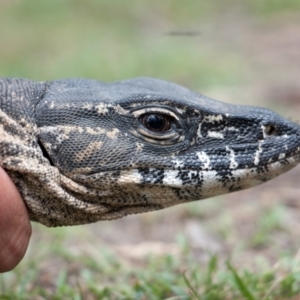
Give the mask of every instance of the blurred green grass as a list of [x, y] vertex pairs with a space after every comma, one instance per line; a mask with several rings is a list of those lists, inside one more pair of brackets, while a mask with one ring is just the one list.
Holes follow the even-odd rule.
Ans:
[[[266, 18], [270, 12], [277, 13], [287, 10], [293, 10], [299, 7], [299, 1], [244, 1], [243, 5], [238, 1], [229, 0], [225, 1], [187, 1], [173, 0], [145, 2], [134, 0], [127, 1], [125, 5], [123, 1], [62, 1], [58, 0], [46, 1], [35, 0], [27, 1], [14, 0], [0, 2], [1, 27], [0, 32], [0, 76], [27, 77], [38, 80], [47, 80], [65, 77], [85, 77], [106, 80], [114, 80], [138, 76], [151, 76], [172, 80], [198, 88], [210, 86], [239, 84], [247, 71], [248, 63], [240, 53], [229, 53], [224, 49], [211, 46], [210, 39], [203, 32], [203, 28], [224, 12], [239, 9], [255, 17], [262, 15]], [[195, 30], [199, 34], [195, 36], [180, 36], [167, 35], [171, 30]]]
[[13, 273], [4, 274], [0, 279], [0, 299], [12, 300], [35, 299], [107, 299], [111, 300], [124, 299], [159, 300], [163, 299], [200, 300], [247, 299], [251, 300], [260, 299], [295, 299], [300, 292], [300, 280], [299, 261], [294, 259], [283, 259], [274, 267], [256, 262], [256, 273], [240, 267], [235, 266], [227, 261], [225, 265], [216, 255], [212, 255], [206, 263], [195, 263], [186, 251], [183, 261], [169, 255], [163, 257], [149, 256], [145, 262], [147, 267], [130, 269], [116, 258], [107, 254], [102, 255], [102, 260], [95, 261], [86, 256], [75, 255], [64, 249], [58, 253], [56, 247], [50, 244], [50, 248], [57, 257], [54, 267], [49, 265], [50, 275], [53, 268], [57, 269], [56, 276], [52, 278], [47, 278], [48, 274], [42, 270], [43, 260], [48, 258], [42, 250], [38, 253], [35, 262], [24, 264]]
[[1, 12], [1, 21], [0, 76], [27, 77], [38, 80], [47, 80], [66, 77], [80, 77], [95, 78], [107, 81], [139, 76], [147, 76], [158, 77], [187, 84], [204, 86], [216, 83], [223, 84], [232, 84], [238, 82], [239, 76], [238, 68], [243, 65], [238, 55], [222, 56], [212, 53], [210, 48], [201, 43], [201, 32], [195, 37], [176, 36], [168, 35], [169, 30], [180, 28], [183, 23], [186, 28], [197, 29], [201, 23], [201, 18], [214, 8], [215, 0], [209, 5], [202, 1], [187, 1], [184, 6], [178, 1], [172, 1], [145, 3], [131, 0], [125, 4], [121, 1], [89, 1], [85, 2], [75, 1], [16, 1], [0, 4]]

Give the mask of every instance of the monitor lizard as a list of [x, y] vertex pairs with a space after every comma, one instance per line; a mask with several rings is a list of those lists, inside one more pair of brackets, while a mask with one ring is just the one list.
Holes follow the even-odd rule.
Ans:
[[289, 170], [300, 162], [300, 126], [267, 109], [224, 103], [213, 100], [175, 84], [153, 78], [139, 78], [109, 83], [84, 79], [66, 79], [47, 82], [37, 82], [26, 79], [7, 78], [0, 81], [0, 164], [14, 181], [26, 204], [30, 218], [48, 226], [74, 225], [119, 218], [126, 215], [160, 209], [179, 204], [253, 187]]

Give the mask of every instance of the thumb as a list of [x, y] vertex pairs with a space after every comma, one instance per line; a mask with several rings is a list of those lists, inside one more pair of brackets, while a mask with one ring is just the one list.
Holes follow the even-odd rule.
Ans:
[[9, 271], [15, 267], [21, 260], [25, 254], [31, 234], [31, 227], [26, 207], [16, 187], [4, 170], [0, 166], [0, 272], [4, 272]]

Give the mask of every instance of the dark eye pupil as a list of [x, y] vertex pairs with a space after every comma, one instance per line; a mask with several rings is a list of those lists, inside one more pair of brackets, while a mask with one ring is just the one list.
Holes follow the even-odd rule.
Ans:
[[159, 132], [164, 132], [170, 129], [170, 125], [169, 121], [166, 116], [157, 114], [147, 114], [143, 116], [141, 120], [143, 125], [149, 130]]
[[158, 115], [149, 115], [146, 120], [148, 127], [158, 131], [162, 128], [164, 127], [164, 118]]

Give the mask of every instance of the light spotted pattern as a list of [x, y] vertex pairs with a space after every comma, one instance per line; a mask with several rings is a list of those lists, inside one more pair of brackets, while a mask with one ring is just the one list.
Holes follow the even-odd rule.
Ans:
[[[300, 126], [283, 118], [268, 110], [252, 107], [231, 105], [215, 101], [174, 84], [154, 79], [141, 78], [107, 84], [96, 81], [74, 79], [49, 82], [35, 82], [23, 79], [0, 79], [0, 162], [16, 184], [26, 203], [31, 219], [49, 226], [71, 225], [118, 218], [130, 214], [160, 209], [177, 204], [249, 188], [266, 181], [294, 167], [300, 160]], [[149, 115], [150, 124], [157, 116], [166, 120], [168, 126], [163, 130], [155, 130], [147, 125]]]

